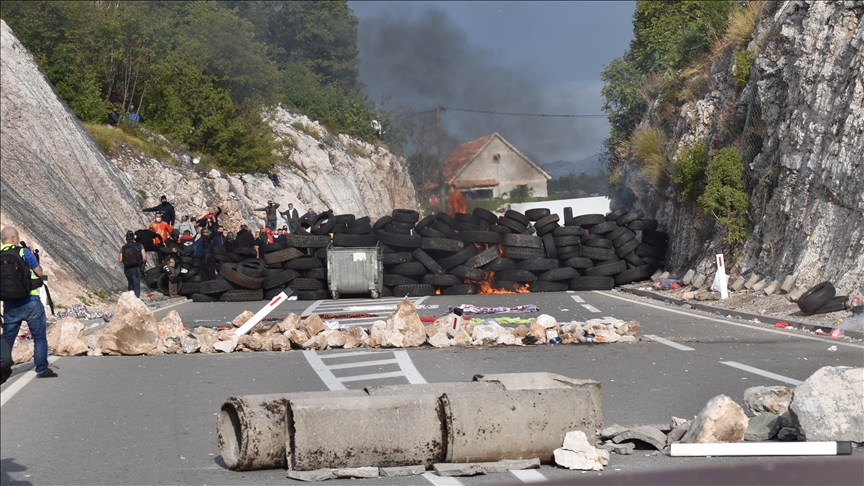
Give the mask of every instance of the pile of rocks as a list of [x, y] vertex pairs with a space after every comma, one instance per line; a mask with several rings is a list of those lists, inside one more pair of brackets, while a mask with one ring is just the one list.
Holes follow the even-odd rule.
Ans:
[[[608, 290], [617, 285], [644, 280], [663, 265], [669, 235], [657, 230], [657, 220], [643, 219], [643, 212], [622, 207], [606, 215], [591, 214], [572, 217], [572, 208], [566, 208], [562, 226], [558, 215], [545, 208], [530, 209], [523, 213], [510, 209], [501, 217], [479, 207], [470, 214], [456, 213], [453, 217], [442, 212], [422, 218], [416, 210], [396, 209], [373, 224], [369, 217], [355, 218], [354, 214], [334, 215], [330, 212], [322, 213], [307, 227], [277, 243], [263, 245], [258, 259], [253, 249], [239, 248], [230, 253], [224, 248], [216, 248], [214, 258], [220, 263], [216, 280], [202, 281], [200, 259], [194, 258], [192, 246], [183, 247], [181, 294], [195, 301], [251, 301], [272, 298], [288, 286], [300, 300], [327, 299], [327, 248], [369, 248], [380, 244], [383, 250], [383, 296], [469, 295], [485, 292], [541, 292], [571, 290]], [[167, 275], [158, 267], [146, 271], [144, 281], [149, 286], [167, 294]]]

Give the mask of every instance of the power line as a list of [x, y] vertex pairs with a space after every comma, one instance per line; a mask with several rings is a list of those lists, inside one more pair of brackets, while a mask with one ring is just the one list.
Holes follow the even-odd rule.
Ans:
[[[529, 113], [519, 113], [499, 112], [483, 110], [477, 110], [457, 108], [450, 108], [442, 106], [440, 108], [441, 111], [452, 111], [472, 113], [512, 116], [544, 117], [567, 118], [607, 118], [607, 116], [602, 114], [561, 114]], [[391, 118], [396, 118], [422, 114], [433, 113], [437, 110], [433, 109], [397, 114], [392, 116]]]

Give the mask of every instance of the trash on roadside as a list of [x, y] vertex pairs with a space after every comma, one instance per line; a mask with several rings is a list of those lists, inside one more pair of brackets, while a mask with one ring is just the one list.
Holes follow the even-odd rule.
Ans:
[[832, 345], [832, 346], [828, 348], [828, 350], [834, 352], [832, 351], [837, 351], [837, 349], [838, 349], [836, 345]]
[[789, 326], [789, 323], [786, 321], [779, 321], [775, 323], [775, 327], [778, 328], [785, 328]]
[[[481, 307], [465, 304], [457, 307], [463, 309], [462, 310], [463, 314], [482, 314], [505, 313], [539, 312], [539, 308], [533, 304], [522, 305], [513, 307]], [[448, 313], [453, 313], [457, 306], [448, 306]]]
[[656, 290], [673, 290], [681, 288], [681, 285], [679, 281], [675, 279], [660, 278], [655, 281], [654, 286]]

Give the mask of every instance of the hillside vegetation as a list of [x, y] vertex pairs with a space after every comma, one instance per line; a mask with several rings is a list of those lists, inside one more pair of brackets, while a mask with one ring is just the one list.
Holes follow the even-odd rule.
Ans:
[[[139, 113], [143, 125], [209, 158], [223, 169], [239, 172], [265, 172], [279, 161], [279, 148], [261, 110], [279, 104], [319, 120], [332, 131], [374, 140], [370, 121], [377, 118], [386, 124], [386, 119], [361, 92], [358, 82], [357, 20], [345, 1], [284, 2], [280, 1], [157, 2], [85, 1], [3, 1], [0, 14], [33, 56], [63, 99], [83, 122], [103, 125], [112, 109]], [[107, 98], [114, 89], [119, 100], [112, 102]]]

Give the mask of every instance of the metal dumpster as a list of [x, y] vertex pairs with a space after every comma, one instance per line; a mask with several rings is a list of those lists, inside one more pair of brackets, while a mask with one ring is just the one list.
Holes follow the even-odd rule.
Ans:
[[383, 250], [379, 243], [374, 247], [334, 247], [332, 243], [327, 248], [327, 273], [328, 287], [333, 299], [338, 299], [341, 294], [371, 294], [372, 299], [380, 297], [383, 286]]

